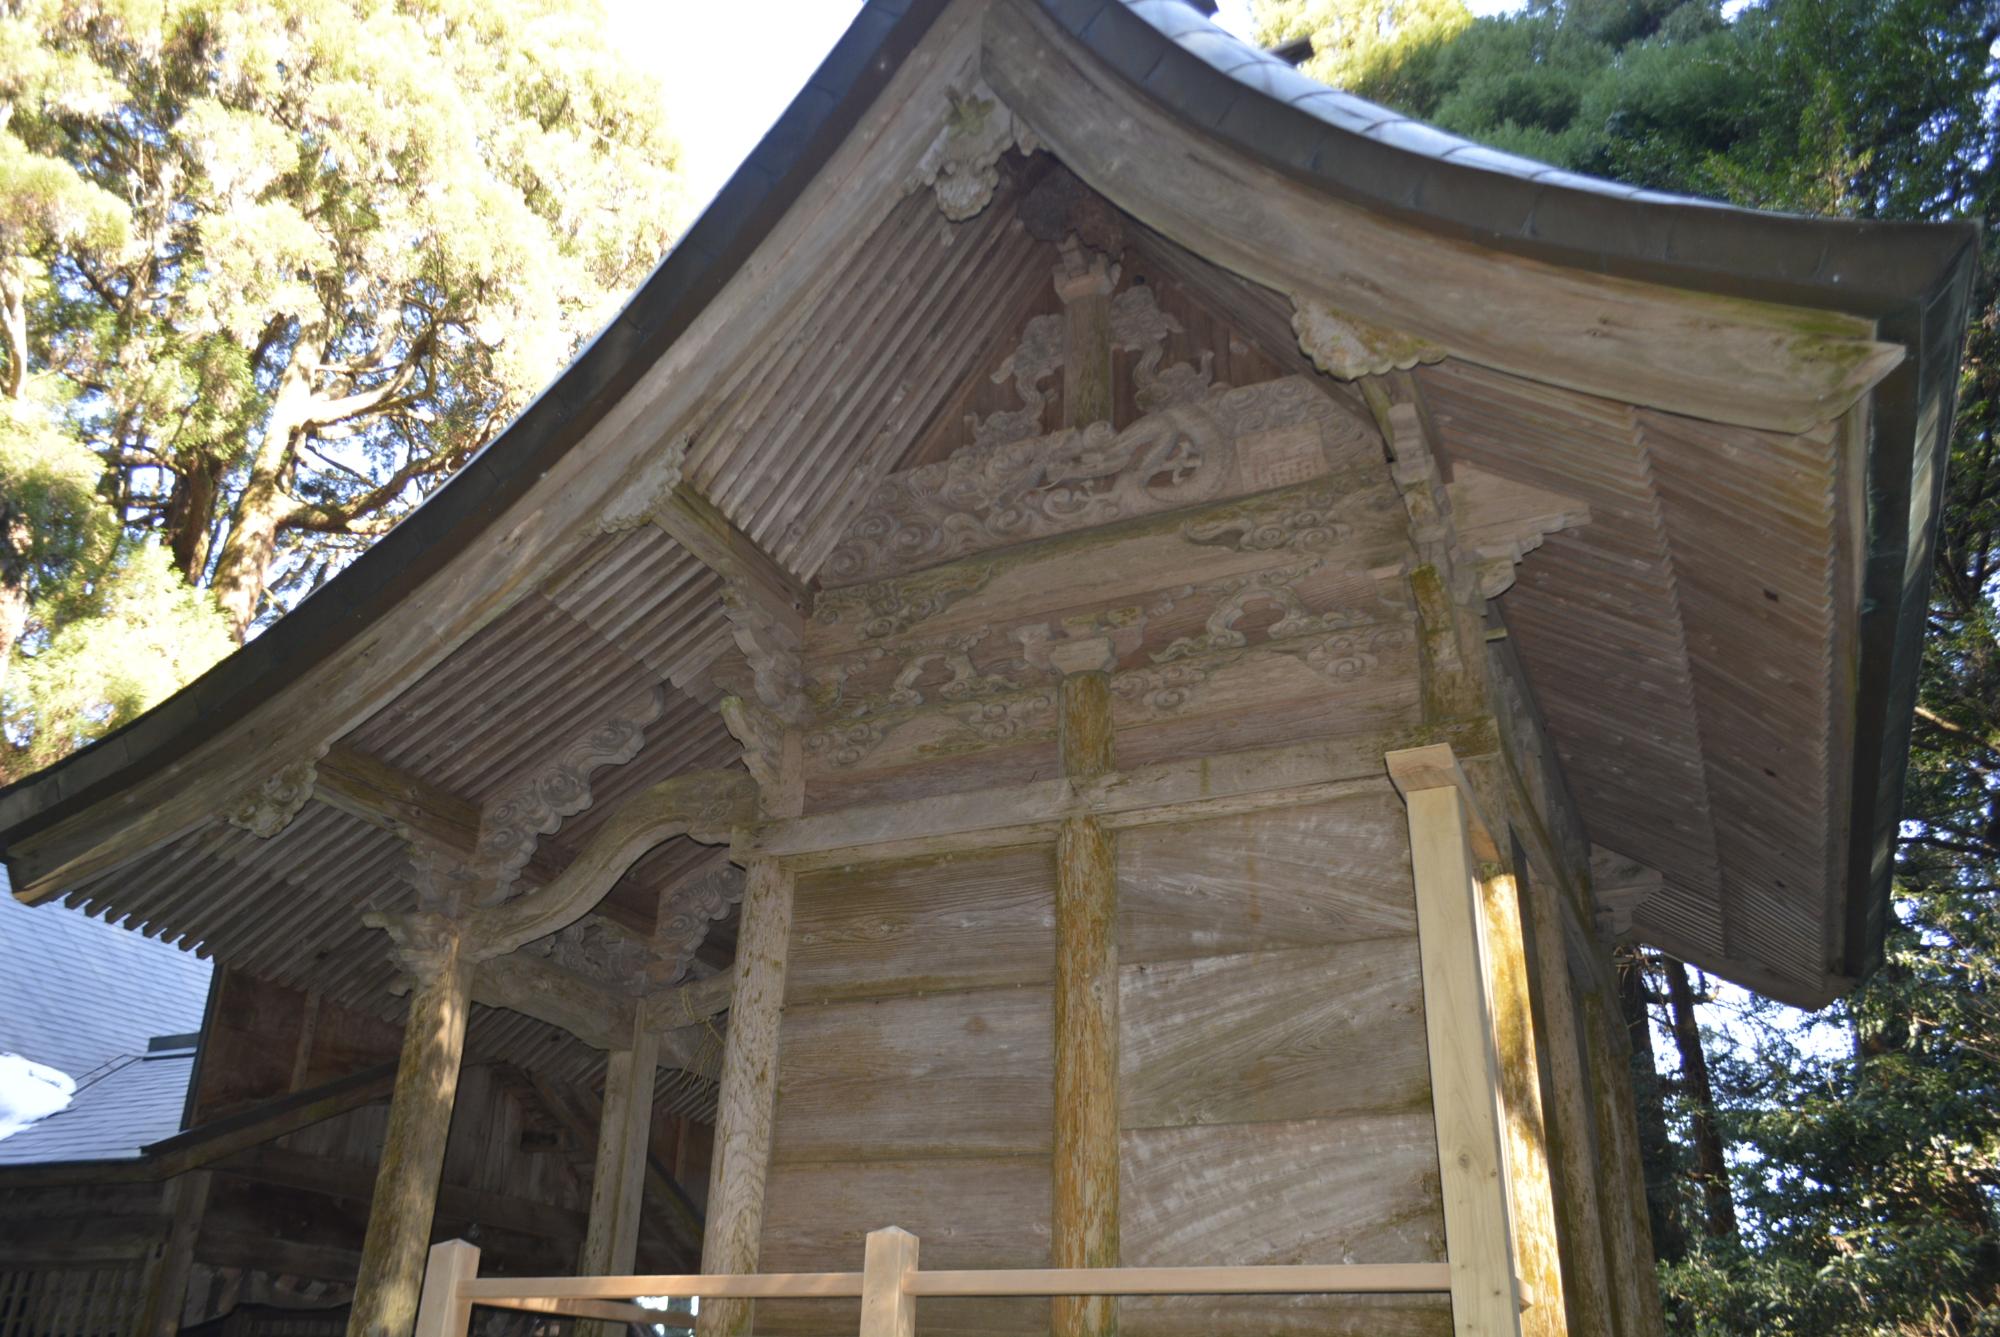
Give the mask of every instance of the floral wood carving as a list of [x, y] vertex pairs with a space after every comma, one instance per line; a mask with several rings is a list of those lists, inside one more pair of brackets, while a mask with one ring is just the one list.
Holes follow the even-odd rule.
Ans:
[[263, 839], [274, 837], [287, 827], [311, 796], [316, 782], [316, 757], [287, 766], [265, 779], [243, 794], [229, 807], [228, 822]]
[[522, 780], [484, 808], [474, 858], [486, 882], [480, 898], [489, 904], [501, 900], [532, 856], [539, 837], [553, 833], [565, 818], [587, 808], [591, 801], [590, 776], [601, 767], [628, 763], [644, 745], [644, 729], [661, 715], [665, 702], [665, 689], [656, 687], [572, 743], [553, 764]]
[[915, 185], [933, 188], [943, 216], [956, 223], [975, 217], [987, 207], [999, 183], [998, 161], [1006, 151], [1017, 146], [1024, 153], [1034, 152], [1040, 143], [983, 82], [975, 82], [969, 91], [948, 90], [949, 107], [943, 128], [916, 168]]
[[919, 623], [940, 614], [959, 601], [981, 591], [992, 578], [992, 566], [953, 568], [903, 579], [824, 591], [815, 600], [814, 621], [824, 627], [847, 626], [857, 628], [862, 638], [879, 639], [900, 635]]
[[759, 705], [785, 723], [796, 723], [804, 717], [805, 705], [800, 628], [797, 617], [790, 610], [774, 611], [732, 584], [723, 593], [724, 612], [734, 638], [753, 675], [753, 691]]

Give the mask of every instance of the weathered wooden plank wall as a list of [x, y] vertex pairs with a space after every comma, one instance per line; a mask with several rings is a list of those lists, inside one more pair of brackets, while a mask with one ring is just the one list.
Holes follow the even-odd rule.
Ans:
[[[925, 1267], [1047, 1267], [1049, 1246], [1054, 852], [1046, 846], [803, 875], [797, 885], [761, 1270], [858, 1270], [866, 1230], [896, 1224], [922, 1237]], [[926, 1333], [1017, 1333], [1048, 1329], [1047, 1300], [925, 1300], [920, 1320]], [[759, 1302], [755, 1330], [772, 1334], [853, 1332], [859, 1321], [858, 1301]]]
[[[1379, 791], [1330, 804], [1124, 833], [1120, 848], [1124, 1262], [1129, 1265], [1440, 1261], [1444, 1255], [1406, 825], [1386, 778]], [[1124, 1301], [1121, 1330], [1136, 1337], [1216, 1332], [1422, 1334], [1449, 1332], [1449, 1314], [1437, 1297], [1313, 1297], [1230, 1299], [1183, 1297]]]

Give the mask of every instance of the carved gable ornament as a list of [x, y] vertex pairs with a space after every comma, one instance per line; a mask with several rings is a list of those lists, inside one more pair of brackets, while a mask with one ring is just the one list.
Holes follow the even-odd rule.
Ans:
[[1017, 441], [976, 443], [939, 462], [888, 477], [875, 491], [828, 560], [822, 577], [829, 586], [845, 586], [921, 569], [973, 553], [1311, 480], [1369, 449], [1365, 430], [1302, 376], [1218, 392], [1147, 415], [1119, 432], [1106, 422]]
[[965, 93], [950, 89], [943, 127], [918, 164], [912, 186], [933, 188], [942, 214], [955, 223], [977, 216], [990, 202], [999, 182], [998, 161], [1007, 150], [1016, 147], [1029, 154], [1040, 146], [1033, 134], [983, 82], [975, 82]]
[[1302, 349], [1325, 373], [1342, 380], [1353, 380], [1366, 376], [1385, 374], [1393, 370], [1408, 370], [1421, 363], [1441, 362], [1447, 350], [1420, 338], [1342, 313], [1318, 298], [1295, 298], [1292, 325]]

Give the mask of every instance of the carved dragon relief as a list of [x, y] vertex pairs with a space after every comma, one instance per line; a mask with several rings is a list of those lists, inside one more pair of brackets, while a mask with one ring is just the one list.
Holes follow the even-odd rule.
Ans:
[[829, 585], [847, 586], [930, 566], [977, 552], [1246, 493], [1265, 491], [1322, 476], [1340, 464], [1365, 460], [1373, 446], [1363, 430], [1303, 377], [1294, 377], [1218, 392], [1167, 407], [1117, 432], [1107, 423], [1004, 443], [975, 443], [938, 462], [890, 476], [882, 482], [829, 558], [823, 575]]
[[949, 105], [940, 132], [919, 161], [910, 188], [933, 188], [941, 212], [952, 222], [964, 222], [985, 210], [999, 184], [998, 161], [1011, 147], [1030, 154], [1041, 146], [1031, 130], [1010, 111], [983, 81], [974, 81], [966, 91], [947, 90]]
[[1185, 332], [1180, 322], [1159, 307], [1151, 286], [1135, 284], [1113, 298], [1110, 314], [1111, 341], [1115, 349], [1139, 355], [1133, 367], [1136, 400], [1142, 412], [1153, 413], [1184, 403], [1196, 402], [1229, 387], [1212, 381], [1213, 352], [1204, 349], [1196, 366], [1182, 361], [1161, 371], [1167, 337]]

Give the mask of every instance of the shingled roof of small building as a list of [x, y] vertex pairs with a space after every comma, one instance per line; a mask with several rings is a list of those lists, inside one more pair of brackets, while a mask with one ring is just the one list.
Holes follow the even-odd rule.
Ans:
[[[12, 899], [4, 872], [0, 872], [0, 1048], [65, 1073], [78, 1084], [69, 1106], [0, 1141], [0, 1165], [132, 1157], [146, 1145], [180, 1130], [195, 1053], [191, 1035], [201, 1029], [209, 988], [212, 964], [196, 955], [59, 905], [30, 907]], [[156, 1047], [157, 1038], [171, 1036], [176, 1042]]]

